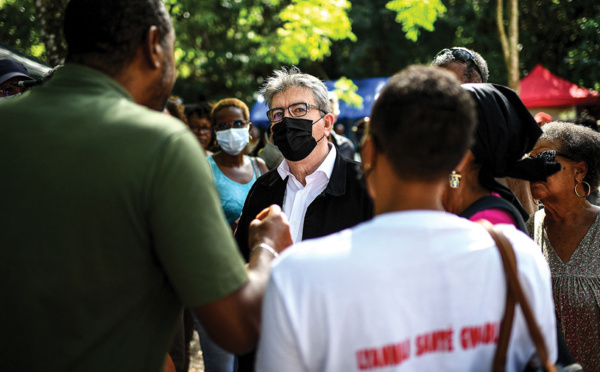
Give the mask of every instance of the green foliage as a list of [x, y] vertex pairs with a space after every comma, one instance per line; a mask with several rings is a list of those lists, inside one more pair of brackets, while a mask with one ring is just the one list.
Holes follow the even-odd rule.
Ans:
[[554, 73], [561, 77], [583, 86], [596, 89], [600, 88], [600, 70], [598, 66], [600, 62], [600, 46], [598, 42], [600, 35], [600, 3], [596, 1], [580, 0], [555, 0], [549, 4], [540, 0], [520, 1], [521, 49], [522, 66], [525, 71], [532, 69], [539, 62]]
[[[188, 100], [211, 99], [233, 96], [249, 102], [254, 100], [256, 92], [265, 77], [284, 64], [300, 64], [306, 61], [319, 62], [331, 54], [331, 41], [345, 39], [355, 40], [347, 13], [351, 4], [346, 0], [327, 1], [323, 0], [227, 0], [217, 1], [167, 0], [166, 4], [174, 20], [177, 35], [176, 50], [175, 54], [180, 76], [176, 89]], [[193, 97], [187, 93], [198, 89], [211, 93]]]
[[330, 47], [332, 40], [349, 39], [356, 42], [356, 36], [352, 33], [350, 21], [347, 16], [346, 11], [351, 6], [347, 0], [293, 0], [293, 2], [280, 12], [279, 17], [283, 22], [283, 27], [277, 28], [277, 40], [274, 40], [279, 47], [276, 53], [276, 57], [281, 63], [296, 64], [302, 59], [309, 59], [313, 61], [321, 60], [326, 56], [330, 56]]
[[10, 46], [32, 56], [43, 59], [46, 58], [44, 45], [41, 40], [41, 30], [37, 22], [33, 1], [5, 0], [0, 0], [0, 41], [7, 43]]
[[[173, 92], [188, 102], [204, 99], [216, 100], [225, 97], [238, 97], [251, 105], [263, 80], [282, 65], [297, 64], [302, 70], [325, 80], [334, 80], [344, 76], [350, 79], [390, 76], [411, 63], [428, 64], [439, 50], [451, 46], [464, 46], [478, 52], [486, 59], [490, 72], [490, 82], [507, 84], [506, 68], [496, 30], [495, 15], [496, 0], [431, 0], [427, 2], [403, 0], [235, 0], [164, 0], [172, 17], [177, 36], [175, 55], [180, 75]], [[559, 76], [589, 88], [600, 88], [600, 42], [600, 2], [587, 0], [519, 0], [519, 9], [521, 77], [539, 62]], [[44, 15], [35, 13], [34, 1], [16, 0], [0, 0], [0, 41], [24, 53], [47, 60], [40, 27]], [[341, 87], [337, 92], [343, 100], [352, 102], [353, 98], [345, 95], [346, 87]]]
[[420, 28], [430, 31], [434, 30], [434, 23], [439, 16], [445, 13], [447, 9], [440, 0], [393, 0], [386, 4], [386, 8], [397, 12], [396, 21], [402, 24], [402, 29], [406, 34], [406, 38], [416, 42], [420, 33]]
[[334, 92], [337, 96], [339, 100], [342, 100], [346, 102], [346, 104], [352, 107], [361, 108], [363, 107], [363, 98], [355, 92], [359, 89], [353, 81], [345, 77], [341, 77], [335, 82], [334, 87]]

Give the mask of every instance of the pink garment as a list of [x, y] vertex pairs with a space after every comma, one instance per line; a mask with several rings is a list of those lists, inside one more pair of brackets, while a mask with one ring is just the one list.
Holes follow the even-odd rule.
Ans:
[[[482, 219], [489, 221], [492, 225], [501, 224], [511, 224], [517, 227], [517, 223], [510, 213], [503, 209], [495, 208], [491, 208], [476, 213], [468, 219], [472, 221], [476, 221]], [[493, 192], [492, 195], [498, 197], [502, 197], [498, 194]]]
[[499, 224], [511, 224], [517, 226], [514, 219], [509, 213], [502, 209], [495, 208], [491, 208], [483, 211], [478, 212], [469, 218], [469, 220], [474, 221], [478, 220], [483, 219], [488, 221], [494, 225]]

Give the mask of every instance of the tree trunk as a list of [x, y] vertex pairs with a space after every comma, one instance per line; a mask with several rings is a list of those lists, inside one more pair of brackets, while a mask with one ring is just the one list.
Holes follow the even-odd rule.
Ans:
[[504, 25], [503, 9], [504, 7], [503, 0], [497, 0], [497, 11], [496, 20], [504, 57], [508, 72], [508, 86], [518, 93], [520, 89], [519, 84], [519, 67], [518, 22], [518, 0], [508, 0], [508, 36], [507, 36]]
[[68, 0], [35, 0], [36, 13], [41, 27], [41, 38], [44, 43], [49, 64], [53, 67], [63, 63], [66, 56], [67, 50], [62, 30], [63, 18], [64, 13]]

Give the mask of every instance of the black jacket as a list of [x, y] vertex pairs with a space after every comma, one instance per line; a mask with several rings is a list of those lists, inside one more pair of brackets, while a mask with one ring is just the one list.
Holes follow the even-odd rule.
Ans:
[[500, 197], [489, 195], [481, 198], [474, 202], [463, 211], [459, 216], [468, 219], [477, 213], [485, 210], [495, 208], [502, 209], [510, 214], [515, 220], [517, 228], [526, 234], [528, 234], [522, 215], [518, 209], [510, 202]]
[[[373, 205], [363, 181], [360, 177], [360, 168], [359, 164], [340, 155], [338, 150], [332, 173], [328, 184], [324, 191], [308, 206], [305, 216], [302, 239], [306, 239], [320, 237], [346, 229], [371, 218], [373, 214]], [[249, 258], [248, 235], [248, 226], [258, 213], [272, 204], [283, 205], [287, 179], [282, 180], [276, 168], [258, 178], [250, 190], [245, 202], [235, 235], [239, 248], [247, 262]]]

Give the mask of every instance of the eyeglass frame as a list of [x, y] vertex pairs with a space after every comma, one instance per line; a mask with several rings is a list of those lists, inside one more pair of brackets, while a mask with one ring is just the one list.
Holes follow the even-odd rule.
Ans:
[[[278, 107], [268, 110], [266, 114], [271, 124], [275, 124], [281, 122], [285, 116], [285, 111], [287, 110], [291, 117], [297, 118], [299, 117], [303, 117], [307, 115], [310, 109], [316, 109], [320, 111], [325, 114], [327, 114], [327, 112], [323, 110], [319, 107], [315, 105], [305, 102], [298, 102], [293, 104], [292, 104], [287, 107]], [[290, 109], [292, 107], [298, 105], [306, 105], [306, 112], [302, 115], [294, 115]], [[281, 120], [277, 120], [275, 121], [271, 119], [272, 113], [276, 110], [282, 110], [283, 115]]]
[[[244, 128], [253, 123], [247, 120], [234, 120], [236, 121], [229, 122], [225, 122], [215, 123], [214, 128], [215, 132], [230, 129], [235, 129]], [[220, 127], [220, 126], [224, 124], [227, 126]], [[242, 123], [241, 125], [235, 123]]]
[[197, 126], [189, 126], [190, 130], [195, 134], [211, 134], [213, 129], [204, 127]]
[[438, 52], [434, 58], [434, 61], [439, 56], [450, 52], [454, 58], [454, 59], [464, 63], [471, 61], [482, 79], [484, 79], [483, 75], [480, 68], [477, 63], [475, 57], [468, 51], [464, 49], [454, 48], [445, 48]]
[[[570, 160], [575, 161], [575, 159], [571, 156], [562, 153], [556, 150], [548, 150], [541, 152], [534, 157], [532, 156], [528, 156], [531, 158], [536, 159], [534, 158], [539, 158], [540, 156], [545, 159], [549, 162], [555, 162], [556, 160], [556, 156], [560, 156]], [[544, 155], [546, 154], [550, 154], [550, 156]]]

